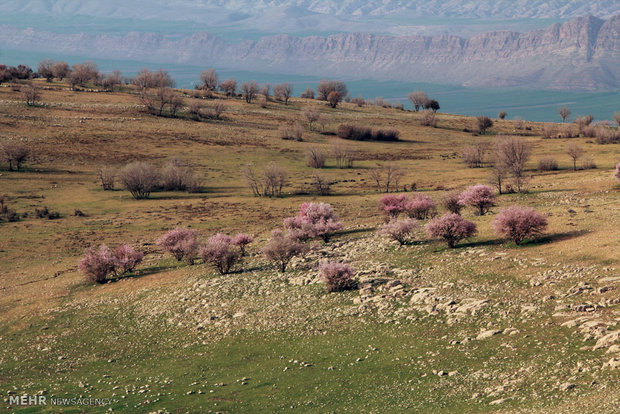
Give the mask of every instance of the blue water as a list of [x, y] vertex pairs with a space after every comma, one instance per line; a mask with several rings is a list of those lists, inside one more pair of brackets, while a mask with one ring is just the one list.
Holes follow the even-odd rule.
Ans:
[[[612, 120], [614, 113], [620, 111], [620, 90], [604, 92], [539, 90], [496, 88], [492, 89], [476, 88], [468, 88], [457, 85], [446, 85], [391, 81], [357, 80], [340, 79], [345, 81], [352, 97], [361, 96], [367, 99], [374, 99], [380, 97], [395, 103], [400, 102], [411, 108], [406, 95], [413, 90], [423, 90], [432, 98], [437, 99], [441, 106], [441, 112], [468, 115], [484, 115], [495, 117], [499, 111], [506, 111], [509, 119], [519, 118], [534, 121], [560, 121], [557, 111], [560, 106], [568, 106], [572, 112], [572, 118], [582, 115], [592, 114], [596, 120]], [[162, 65], [129, 61], [100, 59], [96, 61], [101, 71], [110, 72], [117, 69], [122, 71], [124, 76], [133, 76], [142, 66], [154, 69], [164, 68], [169, 71], [176, 81], [177, 87], [193, 88], [197, 81], [200, 73], [205, 67], [178, 64]], [[294, 84], [294, 94], [298, 95], [308, 87], [315, 88], [322, 77], [318, 77], [235, 71], [216, 68], [221, 80], [234, 77], [239, 82], [254, 80], [260, 83], [277, 83], [288, 82]], [[44, 58], [61, 59], [72, 64], [87, 60], [79, 57], [6, 50], [1, 50], [0, 55], [0, 63], [10, 65], [27, 64], [36, 69], [38, 62]]]

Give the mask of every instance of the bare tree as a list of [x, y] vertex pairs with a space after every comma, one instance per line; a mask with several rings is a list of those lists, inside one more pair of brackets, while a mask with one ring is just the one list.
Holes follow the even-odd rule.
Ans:
[[283, 100], [285, 103], [285, 105], [288, 105], [288, 102], [293, 92], [293, 88], [292, 84], [287, 83], [283, 83], [274, 87], [274, 95], [279, 99]]
[[342, 101], [342, 96], [339, 92], [335, 91], [332, 91], [328, 96], [328, 100], [330, 107], [335, 108], [336, 108], [338, 104]]
[[67, 77], [70, 71], [69, 64], [68, 66], [67, 62], [61, 61], [56, 61], [51, 68], [52, 73], [54, 77], [62, 81], [63, 79]]
[[313, 124], [318, 121], [320, 120], [321, 114], [317, 107], [311, 106], [306, 106], [302, 108], [302, 114], [306, 119], [308, 123], [309, 129], [312, 130], [313, 128]]
[[345, 84], [341, 81], [337, 81], [321, 80], [317, 88], [317, 99], [327, 101], [330, 93], [333, 92], [338, 92], [342, 98], [346, 97], [348, 94], [348, 90]]
[[201, 89], [209, 91], [215, 91], [219, 84], [219, 78], [215, 70], [216, 69], [209, 69], [201, 72], [200, 79], [201, 83], [200, 88]]
[[315, 95], [313, 90], [309, 87], [307, 87], [305, 91], [301, 93], [300, 97], [306, 99], [314, 99], [314, 97]]
[[346, 168], [352, 168], [354, 159], [352, 151], [347, 147], [339, 144], [335, 144], [332, 149], [336, 162], [337, 167], [341, 169]]
[[220, 90], [226, 94], [226, 96], [234, 96], [236, 92], [237, 86], [237, 82], [236, 80], [231, 78], [226, 80], [220, 84]]
[[329, 195], [331, 191], [331, 181], [325, 177], [319, 174], [314, 174], [312, 178], [311, 185], [313, 188], [315, 193], [322, 196]]
[[242, 83], [241, 88], [241, 90], [247, 103], [251, 103], [256, 97], [257, 94], [259, 90], [258, 85], [255, 80], [250, 82], [246, 82]]
[[514, 180], [518, 192], [522, 192], [524, 181], [524, 176], [525, 166], [531, 155], [531, 145], [526, 141], [519, 137], [502, 137], [497, 140], [496, 145], [496, 164], [499, 164], [508, 170]]
[[490, 183], [497, 188], [499, 195], [503, 194], [503, 186], [506, 179], [508, 175], [508, 170], [506, 166], [500, 161], [496, 160], [493, 165], [491, 169], [490, 176]]
[[22, 88], [22, 92], [28, 106], [35, 106], [37, 102], [41, 97], [41, 93], [40, 88], [36, 85], [31, 83], [27, 85]]
[[120, 71], [117, 70], [112, 72], [112, 73], [107, 75], [103, 77], [102, 85], [106, 90], [113, 91], [116, 87], [121, 85], [122, 83], [122, 75]]
[[271, 84], [269, 84], [267, 83], [260, 86], [260, 91], [259, 93], [264, 96], [265, 101], [270, 101], [271, 99]]
[[252, 165], [246, 165], [243, 170], [242, 173], [248, 185], [256, 197], [281, 197], [283, 188], [287, 183], [287, 172], [283, 168], [272, 162], [264, 168], [261, 174], [256, 173]]
[[423, 126], [429, 126], [435, 128], [437, 125], [437, 117], [435, 112], [431, 110], [424, 110], [421, 115], [420, 124]]
[[52, 82], [54, 75], [52, 69], [54, 62], [50, 59], [44, 59], [39, 63], [37, 71], [40, 76], [47, 79], [45, 80], [48, 82]]
[[97, 66], [94, 62], [89, 61], [82, 63], [73, 65], [72, 70], [69, 76], [72, 87], [79, 86], [83, 86], [89, 82], [98, 83], [100, 79], [100, 74], [98, 70]]
[[584, 134], [585, 129], [592, 123], [594, 119], [592, 115], [588, 115], [586, 116], [579, 117], [573, 122], [578, 126], [579, 132], [580, 134]]
[[565, 106], [558, 108], [558, 114], [559, 114], [561, 118], [563, 123], [569, 118], [571, 114], [571, 110], [566, 106]]
[[481, 134], [482, 135], [486, 134], [487, 129], [491, 128], [493, 125], [493, 121], [487, 116], [477, 116], [474, 122], [475, 130]]
[[569, 144], [569, 145], [566, 149], [566, 153], [573, 161], [573, 168], [575, 172], [577, 170], [576, 166], [577, 160], [585, 153], [584, 149], [575, 143], [574, 142]]
[[18, 172], [20, 169], [22, 164], [27, 160], [30, 155], [30, 151], [28, 147], [22, 143], [14, 141], [8, 140], [0, 145], [0, 154], [5, 161], [9, 164], [9, 171], [13, 171], [13, 166]]
[[620, 126], [620, 111], [616, 112], [615, 112], [613, 116], [616, 123]]
[[306, 155], [306, 161], [308, 166], [312, 168], [316, 168], [317, 169], [325, 167], [326, 158], [327, 158], [324, 152], [320, 149], [316, 147], [312, 147], [307, 150]]
[[384, 190], [389, 193], [391, 189], [398, 190], [401, 178], [402, 179], [406, 173], [394, 163], [389, 163], [386, 165], [380, 165], [376, 168], [372, 169], [370, 172], [371, 179], [376, 183], [377, 190], [380, 191]]
[[469, 146], [464, 149], [462, 155], [465, 162], [470, 168], [478, 168], [483, 167], [486, 149], [482, 142], [474, 145]]
[[421, 91], [414, 91], [414, 92], [409, 93], [408, 98], [414, 107], [416, 112], [420, 110], [420, 108], [423, 108], [429, 100], [429, 99], [425, 92]]

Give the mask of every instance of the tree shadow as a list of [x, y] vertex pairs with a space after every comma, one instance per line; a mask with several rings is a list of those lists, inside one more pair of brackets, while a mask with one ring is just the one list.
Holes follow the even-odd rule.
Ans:
[[469, 242], [461, 243], [456, 246], [456, 248], [478, 247], [493, 246], [501, 245], [504, 241], [504, 239], [488, 239], [490, 240], [485, 240]]
[[583, 236], [592, 232], [591, 230], [587, 230], [577, 230], [546, 235], [540, 237], [536, 239], [531, 240], [525, 243], [521, 245], [526, 245], [533, 246], [551, 243], [559, 241], [567, 240]]
[[170, 270], [177, 269], [178, 265], [159, 265], [137, 270], [136, 271], [112, 278], [106, 280], [113, 283], [118, 282], [125, 279], [136, 279]]

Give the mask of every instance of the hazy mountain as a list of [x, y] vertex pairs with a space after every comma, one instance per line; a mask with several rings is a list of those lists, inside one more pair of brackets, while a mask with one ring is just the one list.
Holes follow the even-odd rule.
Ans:
[[620, 15], [606, 20], [593, 17], [580, 18], [561, 24], [554, 24], [546, 29], [525, 33], [503, 31], [481, 34], [468, 39], [451, 35], [429, 36], [381, 36], [370, 34], [339, 34], [326, 37], [314, 36], [300, 38], [287, 35], [269, 36], [258, 40], [231, 44], [212, 34], [200, 33], [180, 38], [151, 33], [131, 33], [124, 36], [73, 34], [60, 34], [3, 26], [0, 31], [0, 44], [7, 48], [155, 62], [163, 66], [167, 63], [187, 63], [231, 69], [363, 79], [398, 80], [488, 86], [520, 86], [565, 89], [604, 89], [620, 87]]
[[238, 13], [237, 18], [247, 15], [258, 14], [277, 8], [289, 8], [303, 14], [308, 12], [346, 17], [357, 17], [395, 15], [399, 16], [483, 18], [572, 18], [587, 15], [607, 17], [620, 13], [620, 3], [616, 0], [600, 0], [596, 1], [580, 0], [557, 1], [539, 0], [348, 0], [341, 1], [333, 0], [177, 0], [173, 1], [153, 0], [5, 0], [3, 4], [3, 13], [23, 12], [53, 14], [146, 19], [150, 18], [192, 20], [210, 19], [214, 10], [226, 11]]

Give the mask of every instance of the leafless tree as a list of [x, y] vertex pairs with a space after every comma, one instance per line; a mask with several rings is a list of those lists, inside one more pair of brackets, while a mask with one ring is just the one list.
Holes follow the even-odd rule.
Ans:
[[69, 66], [67, 62], [61, 61], [56, 61], [51, 68], [52, 73], [54, 77], [61, 81], [68, 76], [70, 70]]
[[430, 110], [424, 110], [421, 117], [420, 122], [422, 126], [429, 126], [435, 128], [437, 125], [437, 119], [436, 114], [434, 111]]
[[321, 114], [319, 110], [314, 106], [305, 106], [302, 110], [302, 115], [304, 116], [308, 123], [309, 129], [312, 130], [313, 128], [313, 124], [319, 120], [321, 116]]
[[271, 84], [267, 83], [260, 86], [260, 90], [259, 92], [264, 98], [266, 102], [271, 100]]
[[54, 75], [52, 69], [54, 62], [50, 59], [44, 59], [39, 63], [37, 71], [40, 76], [47, 79], [45, 80], [48, 82], [52, 82]]
[[226, 80], [220, 84], [220, 90], [226, 94], [226, 96], [234, 96], [236, 92], [237, 86], [237, 82], [236, 80], [231, 78]]
[[103, 190], [106, 191], [113, 190], [118, 169], [116, 167], [108, 166], [102, 166], [98, 171], [98, 177], [102, 186]]
[[558, 108], [558, 114], [559, 114], [561, 118], [563, 123], [569, 118], [571, 114], [571, 110], [566, 106], [565, 106]]
[[542, 132], [542, 138], [547, 139], [553, 138], [553, 137], [557, 136], [558, 131], [556, 125], [552, 123], [546, 123], [543, 125]]
[[307, 87], [305, 91], [301, 93], [300, 97], [306, 99], [314, 99], [315, 94], [313, 90], [309, 87]]
[[465, 162], [470, 168], [478, 168], [483, 167], [486, 149], [482, 142], [474, 145], [469, 146], [464, 149], [462, 155]]
[[503, 163], [496, 160], [493, 165], [491, 169], [490, 176], [490, 183], [497, 188], [499, 194], [503, 194], [504, 187], [503, 187], [507, 178], [509, 173], [507, 167]]
[[481, 134], [482, 135], [486, 134], [487, 129], [491, 128], [493, 125], [493, 121], [487, 116], [477, 116], [474, 122], [475, 130]]
[[216, 69], [207, 69], [209, 70], [202, 71], [200, 77], [201, 84], [200, 87], [201, 89], [211, 91], [215, 91], [219, 84], [219, 78], [215, 70]]
[[314, 174], [312, 178], [311, 185], [313, 188], [315, 193], [322, 196], [329, 195], [331, 191], [331, 181], [325, 177], [319, 174]]
[[106, 90], [113, 91], [114, 89], [122, 84], [122, 75], [120, 71], [117, 70], [112, 72], [112, 73], [107, 75], [103, 77], [102, 85]]
[[292, 84], [286, 83], [281, 83], [283, 84], [276, 85], [274, 88], [274, 95], [279, 99], [284, 101], [286, 106], [287, 104], [288, 106], [288, 102], [293, 92], [293, 88]]
[[423, 108], [429, 100], [429, 99], [425, 92], [421, 91], [414, 91], [414, 92], [409, 93], [408, 98], [414, 107], [416, 112], [420, 110], [420, 108]]
[[242, 83], [241, 88], [241, 90], [247, 103], [251, 103], [256, 97], [257, 94], [259, 90], [258, 85], [255, 81], [249, 81], [251, 82], [246, 82]]
[[94, 62], [89, 61], [82, 63], [73, 65], [72, 70], [69, 76], [72, 87], [79, 86], [83, 86], [89, 82], [98, 83], [100, 79], [100, 74], [98, 70], [97, 66]]
[[518, 192], [522, 192], [525, 176], [524, 178], [525, 165], [530, 158], [532, 149], [530, 143], [519, 137], [500, 137], [496, 143], [496, 163], [508, 170], [514, 180]]
[[283, 188], [287, 184], [288, 178], [288, 174], [283, 168], [272, 162], [265, 167], [260, 175], [256, 173], [252, 165], [246, 165], [243, 170], [242, 173], [248, 185], [256, 197], [281, 197]]
[[375, 183], [378, 191], [384, 190], [389, 193], [391, 189], [398, 190], [401, 178], [402, 179], [406, 173], [402, 169], [393, 163], [389, 163], [386, 165], [380, 165], [370, 171], [371, 178]]
[[39, 87], [35, 84], [30, 84], [26, 85], [22, 88], [22, 92], [28, 106], [35, 106], [37, 102], [41, 97], [41, 92]]
[[569, 145], [566, 149], [566, 153], [573, 161], [573, 168], [575, 172], [577, 170], [576, 166], [577, 160], [585, 153], [584, 149], [575, 143], [574, 142], [569, 144]]
[[327, 101], [328, 99], [329, 105], [330, 107], [335, 108], [336, 108], [338, 104], [342, 101], [342, 96], [339, 92], [335, 91], [332, 91], [328, 96]]
[[615, 112], [613, 116], [616, 123], [620, 126], [620, 111], [616, 112]]
[[343, 82], [339, 81], [321, 80], [317, 88], [317, 98], [320, 100], [327, 101], [330, 93], [335, 91], [339, 93], [342, 98], [346, 97], [348, 94], [348, 90], [346, 86]]
[[320, 149], [316, 147], [312, 147], [307, 150], [306, 155], [306, 162], [309, 167], [319, 169], [324, 167], [326, 160], [326, 156], [324, 152]]
[[332, 149], [336, 162], [337, 167], [341, 169], [346, 168], [352, 168], [354, 159], [352, 151], [347, 147], [339, 144], [335, 144]]
[[592, 123], [593, 119], [594, 119], [592, 115], [589, 115], [585, 116], [579, 117], [573, 122], [578, 126], [579, 132], [580, 134], [584, 134], [585, 129]]
[[17, 171], [21, 170], [20, 169], [22, 164], [27, 160], [30, 155], [30, 151], [28, 147], [23, 143], [11, 140], [8, 140], [0, 145], [0, 154], [5, 161], [9, 164], [9, 171], [13, 171], [14, 166]]

